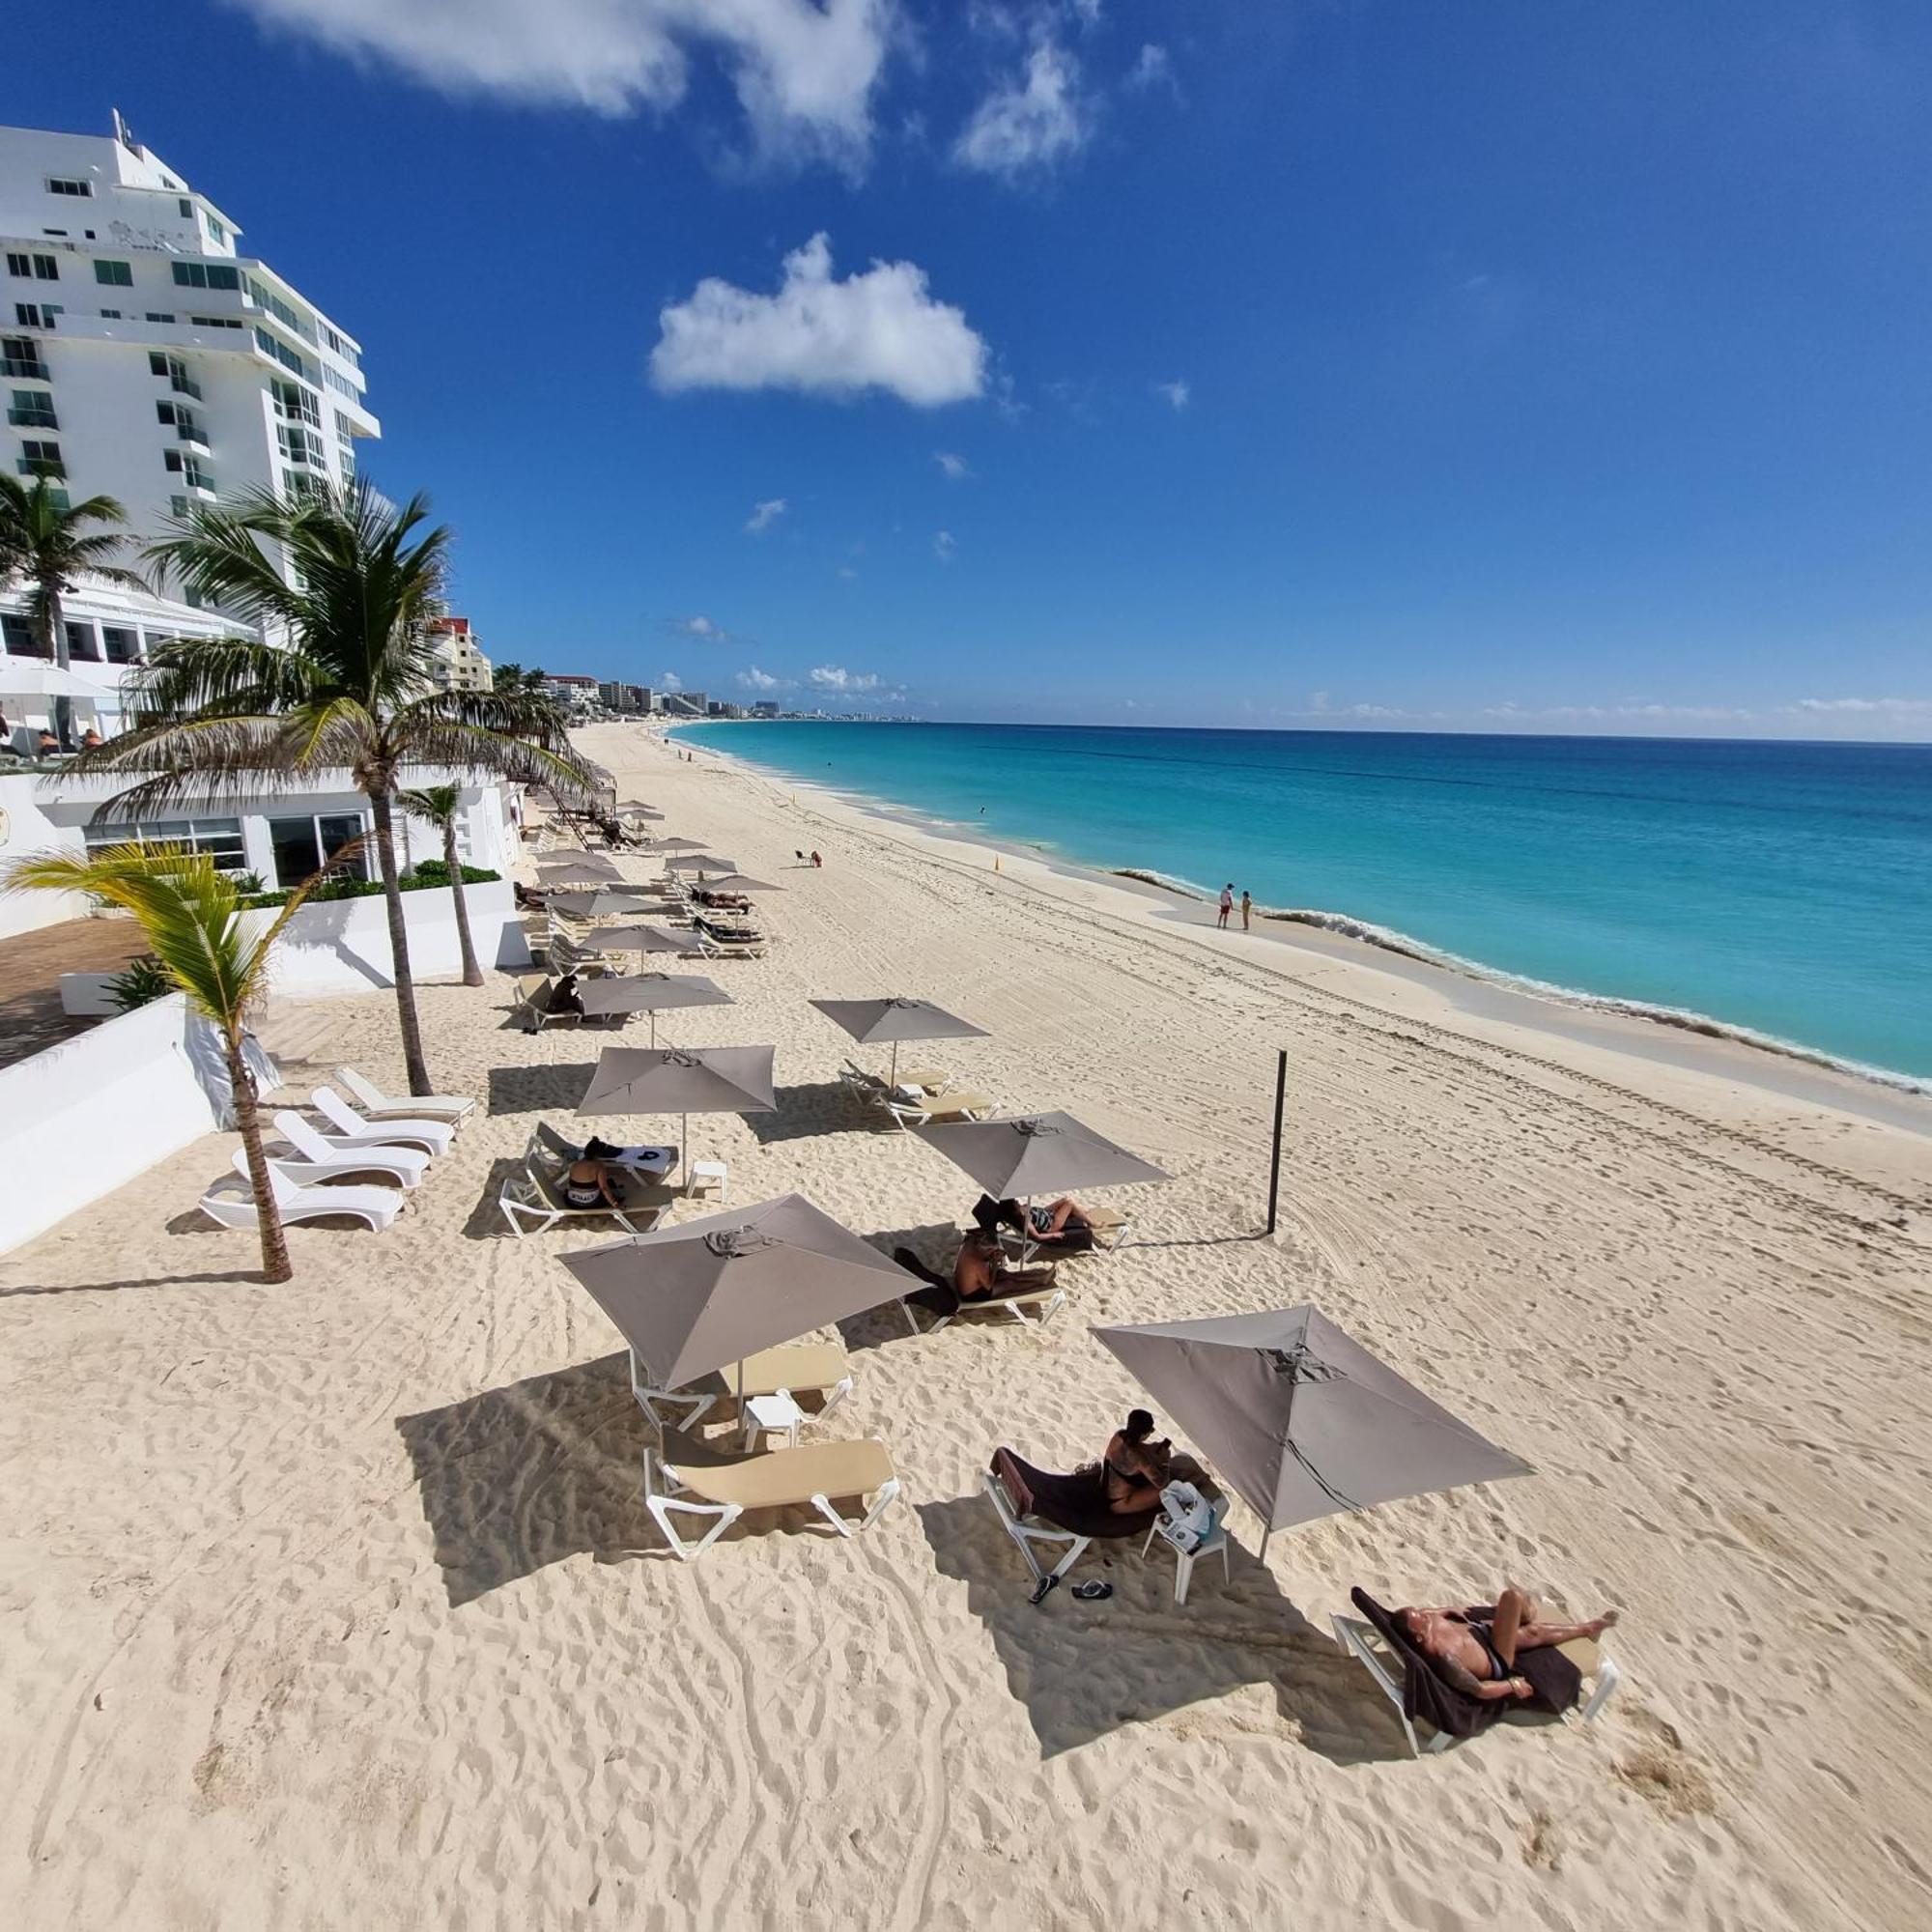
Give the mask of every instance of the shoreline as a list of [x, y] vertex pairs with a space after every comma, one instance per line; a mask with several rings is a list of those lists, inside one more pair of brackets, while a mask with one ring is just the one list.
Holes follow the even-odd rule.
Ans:
[[[1932, 1080], [1866, 1065], [1695, 1011], [1550, 984], [1473, 961], [1341, 912], [1256, 906], [1259, 926], [1243, 936], [1396, 975], [1440, 996], [1459, 1010], [1582, 1043], [1605, 1045], [1650, 1060], [1760, 1088], [1776, 1097], [1828, 1106], [1932, 1138]], [[1151, 869], [1079, 861], [1041, 843], [999, 838], [977, 826], [946, 819], [909, 805], [803, 778], [712, 745], [693, 742], [688, 749], [753, 776], [934, 840], [955, 840], [1160, 904], [1171, 921], [1186, 906], [1200, 906], [1201, 920], [1179, 922], [1212, 927], [1212, 902], [1198, 886]]]

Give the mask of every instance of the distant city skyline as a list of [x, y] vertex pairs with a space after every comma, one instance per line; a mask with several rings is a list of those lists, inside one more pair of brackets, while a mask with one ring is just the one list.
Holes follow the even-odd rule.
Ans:
[[[383, 7], [370, 0], [100, 0], [36, 18], [34, 55], [0, 77], [0, 123], [101, 136], [115, 109], [317, 304], [352, 321], [380, 388], [384, 435], [355, 453], [390, 496], [423, 491], [457, 532], [455, 598], [500, 660], [733, 699], [968, 720], [1932, 740], [1932, 366], [1921, 350], [1932, 260], [1921, 197], [1932, 169], [1932, 13], [1775, 0], [1721, 15], [1654, 0], [1608, 10], [1260, 7], [1165, 0], [750, 0], [715, 16], [638, 0]], [[291, 148], [292, 106], [327, 139]]]

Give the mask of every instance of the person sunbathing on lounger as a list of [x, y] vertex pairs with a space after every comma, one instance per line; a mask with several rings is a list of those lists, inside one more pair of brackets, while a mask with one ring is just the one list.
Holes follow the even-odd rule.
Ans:
[[621, 1202], [606, 1162], [586, 1155], [572, 1163], [564, 1176], [561, 1191], [565, 1205], [575, 1209], [587, 1209], [600, 1207], [620, 1208]]
[[1091, 1236], [1092, 1220], [1086, 1210], [1070, 1198], [1063, 1197], [1048, 1204], [1024, 1207], [1014, 1200], [999, 1204], [1008, 1224], [1037, 1244], [1065, 1241], [1076, 1231], [1087, 1231]]
[[1116, 1516], [1139, 1514], [1159, 1507], [1161, 1492], [1171, 1478], [1172, 1449], [1171, 1439], [1151, 1440], [1154, 1420], [1151, 1412], [1138, 1408], [1129, 1412], [1123, 1427], [1111, 1437], [1101, 1463], [1107, 1505]]
[[962, 1301], [980, 1299], [1015, 1290], [1052, 1288], [1056, 1277], [1052, 1267], [1022, 1270], [1009, 1269], [997, 1235], [987, 1231], [975, 1231], [963, 1239], [955, 1263], [952, 1279], [953, 1290]]
[[1578, 1638], [1594, 1639], [1618, 1620], [1614, 1611], [1581, 1623], [1547, 1623], [1539, 1619], [1537, 1604], [1526, 1593], [1511, 1586], [1501, 1591], [1492, 1622], [1456, 1608], [1413, 1606], [1393, 1611], [1394, 1620], [1437, 1667], [1444, 1680], [1463, 1694], [1487, 1701], [1504, 1698], [1526, 1700], [1537, 1694], [1528, 1680], [1515, 1673], [1516, 1658], [1523, 1651], [1556, 1646]]

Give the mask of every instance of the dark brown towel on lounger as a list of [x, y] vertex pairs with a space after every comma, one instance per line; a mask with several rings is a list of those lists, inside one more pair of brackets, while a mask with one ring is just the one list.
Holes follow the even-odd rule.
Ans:
[[1161, 1513], [1159, 1507], [1130, 1514], [1116, 1514], [1107, 1507], [1101, 1464], [1095, 1463], [1066, 1475], [1037, 1470], [1005, 1447], [995, 1451], [989, 1467], [1005, 1491], [1016, 1516], [1030, 1516], [1076, 1535], [1098, 1539], [1121, 1539], [1144, 1535]]
[[1023, 1298], [1046, 1292], [1053, 1286], [1048, 1283], [1016, 1284], [970, 1298], [960, 1296], [949, 1280], [924, 1264], [910, 1248], [900, 1247], [894, 1251], [893, 1259], [896, 1264], [927, 1283], [927, 1287], [900, 1297], [907, 1303], [921, 1308], [936, 1319], [956, 1315], [961, 1308], [987, 1306], [1007, 1299]]
[[[1558, 1715], [1575, 1705], [1581, 1691], [1581, 1674], [1575, 1663], [1557, 1648], [1549, 1647], [1519, 1652], [1515, 1672], [1530, 1683], [1537, 1693], [1527, 1706], [1515, 1699], [1479, 1700], [1455, 1689], [1439, 1674], [1433, 1660], [1416, 1647], [1387, 1610], [1359, 1588], [1351, 1590], [1351, 1601], [1404, 1664], [1404, 1714], [1412, 1720], [1419, 1718], [1458, 1738], [1473, 1737], [1512, 1709], [1533, 1708]], [[1475, 1605], [1463, 1612], [1473, 1621], [1493, 1619], [1494, 1605]]]

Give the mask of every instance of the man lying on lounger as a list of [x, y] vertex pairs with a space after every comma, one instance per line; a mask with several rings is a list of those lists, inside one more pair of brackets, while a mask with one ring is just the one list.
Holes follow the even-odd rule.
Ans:
[[1537, 1694], [1528, 1680], [1514, 1673], [1520, 1652], [1555, 1646], [1577, 1639], [1594, 1639], [1618, 1620], [1616, 1611], [1580, 1623], [1561, 1624], [1541, 1622], [1534, 1599], [1512, 1586], [1501, 1591], [1492, 1622], [1454, 1608], [1411, 1606], [1393, 1611], [1393, 1619], [1438, 1669], [1445, 1682], [1463, 1694], [1487, 1701], [1504, 1698], [1526, 1700]]
[[1008, 1268], [997, 1234], [986, 1230], [977, 1230], [965, 1236], [957, 1256], [952, 1277], [953, 1290], [964, 1302], [1020, 1290], [1052, 1288], [1056, 1271], [1051, 1267], [1018, 1270]]

